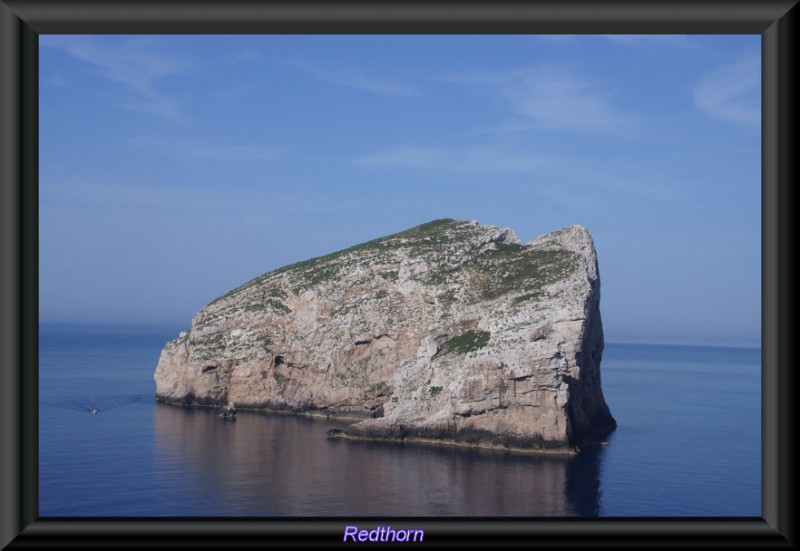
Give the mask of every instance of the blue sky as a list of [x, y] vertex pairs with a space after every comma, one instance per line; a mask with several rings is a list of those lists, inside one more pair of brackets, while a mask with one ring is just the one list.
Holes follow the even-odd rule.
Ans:
[[760, 337], [760, 35], [623, 36], [44, 36], [40, 37], [40, 320], [48, 321], [162, 322], [184, 324], [211, 299], [265, 271], [446, 216], [513, 228], [524, 242], [568, 224], [584, 224], [595, 238], [602, 283], [602, 312], [607, 341], [758, 346]]

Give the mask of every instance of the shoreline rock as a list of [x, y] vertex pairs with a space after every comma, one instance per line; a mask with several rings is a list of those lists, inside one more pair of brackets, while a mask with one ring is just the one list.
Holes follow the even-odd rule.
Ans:
[[444, 436], [432, 436], [428, 437], [409, 435], [366, 435], [350, 432], [345, 429], [329, 429], [327, 437], [333, 439], [397, 443], [419, 445], [445, 446], [486, 450], [519, 454], [542, 455], [575, 456], [580, 450], [574, 447], [533, 445], [522, 443], [514, 443], [504, 439], [500, 439], [488, 432], [484, 435], [476, 435], [472, 436], [460, 435], [456, 437]]

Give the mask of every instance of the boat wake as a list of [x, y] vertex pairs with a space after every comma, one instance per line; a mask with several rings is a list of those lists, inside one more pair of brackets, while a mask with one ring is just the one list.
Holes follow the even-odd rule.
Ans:
[[87, 412], [94, 415], [110, 410], [130, 405], [139, 402], [145, 398], [145, 396], [139, 395], [109, 396], [99, 400], [89, 400], [85, 399], [75, 400], [62, 400], [57, 403], [46, 401], [39, 401], [40, 405], [74, 411], [81, 412]]

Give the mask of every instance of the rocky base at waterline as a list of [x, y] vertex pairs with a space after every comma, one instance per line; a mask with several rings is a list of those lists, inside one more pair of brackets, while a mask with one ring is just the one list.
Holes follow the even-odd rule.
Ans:
[[494, 433], [487, 430], [464, 428], [456, 431], [451, 427], [444, 428], [408, 427], [403, 425], [391, 424], [383, 427], [365, 426], [357, 424], [345, 429], [328, 429], [327, 438], [362, 441], [378, 441], [428, 445], [437, 445], [474, 448], [511, 452], [556, 455], [575, 455], [579, 448], [562, 442], [544, 440], [540, 435], [524, 436], [508, 433]]
[[397, 440], [559, 453], [570, 452], [616, 426], [603, 397], [600, 378], [603, 336], [599, 307], [600, 285], [595, 249], [588, 231], [580, 226], [565, 227], [523, 245], [511, 229], [447, 219], [438, 220], [341, 251], [271, 271], [214, 300], [194, 317], [191, 328], [164, 347], [155, 374], [157, 400], [173, 404], [220, 406], [354, 417], [362, 420], [330, 436], [357, 439]]

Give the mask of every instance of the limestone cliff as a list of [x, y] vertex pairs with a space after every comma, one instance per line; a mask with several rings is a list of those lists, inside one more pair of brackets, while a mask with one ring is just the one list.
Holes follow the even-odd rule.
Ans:
[[334, 436], [434, 441], [522, 449], [569, 451], [615, 426], [599, 383], [603, 336], [599, 309], [600, 283], [592, 238], [583, 226], [568, 226], [523, 245], [510, 229], [445, 218], [341, 251], [271, 271], [212, 301], [193, 318], [191, 328], [164, 347], [155, 374], [157, 400], [177, 404], [224, 405], [232, 401], [239, 408], [259, 408], [350, 415], [364, 418]]

